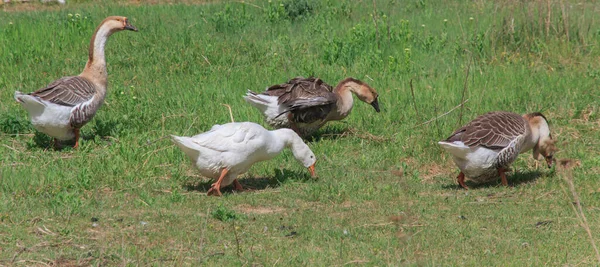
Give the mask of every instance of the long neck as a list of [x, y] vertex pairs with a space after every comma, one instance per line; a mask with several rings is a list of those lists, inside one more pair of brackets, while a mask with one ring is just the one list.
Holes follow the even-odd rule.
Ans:
[[540, 132], [540, 128], [539, 125], [535, 125], [530, 123], [528, 123], [529, 129], [528, 135], [525, 137], [525, 141], [523, 146], [521, 149], [521, 153], [522, 153], [529, 150], [534, 148], [539, 141], [541, 136]]
[[280, 153], [284, 148], [288, 147], [289, 140], [288, 134], [285, 132], [290, 129], [283, 128], [285, 129], [281, 129], [270, 131], [270, 133], [272, 136], [267, 146], [267, 153], [271, 156], [269, 157], [274, 157]]
[[352, 93], [358, 89], [358, 84], [352, 82], [348, 83], [346, 82], [341, 82], [335, 89], [336, 97], [338, 98], [336, 104], [337, 108], [332, 119], [336, 120], [340, 120], [344, 118], [349, 115], [352, 109], [353, 105], [353, 100]]
[[296, 134], [295, 134], [293, 130], [285, 128], [281, 128], [283, 129], [274, 130], [270, 132], [274, 135], [274, 137], [269, 147], [278, 153], [282, 151], [285, 148], [293, 148], [298, 142], [303, 143], [300, 137]]
[[112, 33], [111, 28], [106, 24], [101, 24], [94, 33], [90, 42], [89, 51], [89, 57], [85, 67], [81, 75], [98, 85], [105, 88], [107, 84], [107, 74], [105, 57], [104, 50], [106, 42], [108, 38]]

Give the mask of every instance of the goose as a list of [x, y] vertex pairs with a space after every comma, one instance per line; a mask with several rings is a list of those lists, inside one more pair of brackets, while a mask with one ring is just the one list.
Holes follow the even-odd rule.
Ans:
[[509, 185], [505, 174], [518, 155], [533, 149], [533, 158], [540, 159], [540, 154], [544, 157], [550, 169], [554, 161], [553, 156], [557, 149], [551, 135], [546, 117], [538, 112], [522, 115], [510, 112], [497, 111], [487, 113], [476, 118], [456, 131], [446, 139], [437, 143], [443, 148], [450, 153], [460, 172], [457, 178], [459, 185], [466, 189], [465, 178], [477, 183], [482, 183], [492, 181], [500, 177], [503, 185]]
[[63, 77], [34, 92], [27, 94], [15, 91], [14, 97], [27, 111], [34, 128], [54, 138], [54, 147], [58, 147], [58, 140], [75, 140], [74, 149], [79, 146], [80, 128], [90, 121], [103, 103], [106, 95], [107, 81], [107, 74], [104, 47], [109, 36], [116, 32], [124, 30], [137, 31], [137, 27], [132, 26], [126, 17], [116, 16], [110, 16], [103, 20], [92, 36], [89, 47], [88, 60], [82, 73], [77, 76], [71, 76]]
[[221, 125], [214, 125], [209, 131], [190, 137], [183, 137], [171, 135], [173, 141], [193, 162], [202, 175], [215, 180], [207, 194], [221, 196], [220, 189], [233, 183], [236, 190], [244, 190], [235, 177], [246, 172], [254, 163], [271, 159], [278, 155], [286, 147], [291, 149], [294, 156], [304, 167], [308, 168], [311, 176], [315, 177], [315, 169], [316, 157], [310, 149], [295, 132], [289, 129], [267, 130], [258, 124], [250, 122], [234, 122]]
[[303, 137], [309, 136], [329, 121], [342, 120], [350, 114], [353, 106], [352, 92], [362, 101], [370, 104], [376, 111], [380, 112], [377, 92], [364, 82], [350, 77], [343, 80], [334, 88], [318, 78], [311, 77], [307, 78], [301, 77], [296, 77], [285, 83], [268, 87], [265, 92], [258, 94], [249, 90], [244, 98], [247, 102], [262, 112], [268, 124], [276, 128], [290, 128]]

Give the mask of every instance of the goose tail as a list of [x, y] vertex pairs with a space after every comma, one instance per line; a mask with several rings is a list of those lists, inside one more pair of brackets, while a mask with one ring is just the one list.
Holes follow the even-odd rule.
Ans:
[[254, 92], [250, 90], [248, 90], [246, 95], [244, 97], [245, 101], [263, 112], [263, 113], [269, 108], [270, 102], [270, 101], [266, 98], [271, 96], [263, 96]]
[[25, 109], [27, 110], [30, 115], [35, 116], [36, 116], [43, 113], [44, 109], [46, 108], [46, 104], [36, 97], [26, 94], [24, 94], [19, 91], [15, 91], [14, 98], [17, 102], [22, 104]]
[[447, 151], [451, 154], [457, 157], [462, 158], [466, 157], [466, 155], [470, 150], [470, 148], [463, 143], [461, 142], [455, 142], [439, 141], [438, 144]]
[[193, 142], [192, 138], [188, 137], [183, 137], [172, 135], [171, 136], [172, 140], [187, 156], [195, 162], [197, 159], [200, 153], [198, 149], [198, 145]]

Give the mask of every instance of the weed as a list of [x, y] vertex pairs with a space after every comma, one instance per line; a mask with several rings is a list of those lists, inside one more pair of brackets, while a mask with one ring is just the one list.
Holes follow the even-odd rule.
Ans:
[[0, 118], [0, 132], [8, 134], [19, 134], [28, 133], [32, 131], [31, 123], [22, 116], [18, 116], [14, 114], [8, 114]]
[[216, 219], [225, 222], [227, 222], [240, 219], [242, 217], [234, 211], [222, 205], [220, 205], [215, 209], [211, 212], [211, 216]]
[[311, 15], [312, 15], [314, 9], [315, 1], [313, 0], [283, 0], [283, 6], [286, 12], [287, 18], [293, 20], [297, 20], [304, 19]]

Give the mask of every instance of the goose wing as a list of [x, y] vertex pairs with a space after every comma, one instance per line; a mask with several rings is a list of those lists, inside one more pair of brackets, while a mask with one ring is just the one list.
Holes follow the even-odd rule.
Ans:
[[90, 100], [96, 92], [96, 89], [93, 83], [83, 77], [77, 76], [69, 76], [58, 79], [45, 87], [29, 94], [29, 95], [34, 96], [46, 101], [60, 105], [72, 107]]
[[456, 131], [444, 141], [449, 142], [454, 142], [459, 141], [470, 147], [481, 146], [496, 150], [502, 149], [508, 146], [515, 139], [522, 135], [526, 134], [527, 128], [527, 122], [518, 114], [507, 112], [490, 112], [476, 118]]
[[285, 106], [286, 110], [278, 115], [280, 116], [288, 112], [293, 112], [295, 122], [310, 123], [324, 119], [331, 111], [337, 100], [336, 96], [333, 92], [333, 87], [322, 81], [321, 79], [312, 77], [307, 78], [297, 77], [285, 83], [269, 87], [265, 93], [269, 95], [278, 97], [278, 103]]
[[[249, 143], [254, 140], [258, 139], [263, 132], [258, 128], [248, 123], [229, 123], [222, 125], [215, 125], [207, 132], [192, 137], [193, 142], [198, 145], [205, 148], [221, 152], [230, 152], [238, 150], [244, 150], [253, 148]], [[263, 128], [264, 132], [268, 132]]]
[[285, 104], [291, 107], [297, 100], [302, 100], [304, 104], [322, 105], [324, 101], [328, 103], [335, 100], [335, 96], [333, 92], [333, 87], [322, 81], [321, 79], [312, 77], [307, 78], [301, 77], [296, 77], [283, 84], [274, 85], [268, 88], [264, 93], [265, 94], [278, 97], [278, 104]]

